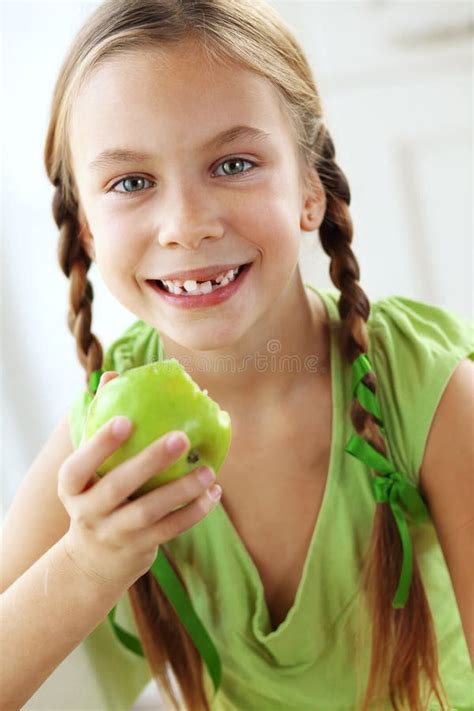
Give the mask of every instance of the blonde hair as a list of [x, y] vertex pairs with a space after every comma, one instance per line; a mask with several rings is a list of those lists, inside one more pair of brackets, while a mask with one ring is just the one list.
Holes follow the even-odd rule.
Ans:
[[[53, 214], [59, 230], [59, 262], [70, 283], [69, 328], [75, 337], [78, 357], [85, 370], [87, 383], [92, 372], [102, 367], [103, 353], [99, 340], [91, 333], [92, 286], [86, 275], [91, 262], [80, 240], [80, 207], [72, 167], [69, 142], [69, 125], [74, 99], [94, 68], [113, 57], [148, 48], [161, 48], [194, 37], [213, 60], [236, 63], [272, 81], [290, 118], [303, 169], [313, 165], [322, 181], [328, 206], [319, 233], [322, 246], [330, 258], [330, 278], [340, 293], [338, 308], [341, 321], [340, 350], [349, 364], [368, 349], [367, 323], [371, 305], [359, 283], [360, 269], [352, 248], [353, 226], [349, 210], [350, 190], [346, 178], [336, 162], [334, 144], [322, 118], [321, 103], [310, 66], [301, 48], [280, 16], [262, 0], [107, 0], [91, 14], [78, 33], [64, 61], [55, 86], [45, 149], [46, 173], [56, 188], [53, 200]], [[422, 674], [444, 710], [439, 688], [443, 689], [439, 673], [433, 621], [414, 551], [412, 586], [404, 609], [393, 609], [391, 601], [398, 582], [402, 553], [398, 532], [389, 505], [383, 502], [377, 506], [368, 554], [361, 576], [361, 590], [366, 597], [372, 621], [371, 658], [369, 676], [361, 711], [367, 711], [377, 694], [389, 697], [395, 711], [407, 706], [412, 711], [423, 711], [420, 685]], [[150, 571], [129, 588], [129, 597], [151, 672], [174, 707], [179, 707], [165, 668], [169, 661], [189, 710], [209, 709], [203, 685], [201, 658], [175, 612]], [[350, 414], [355, 431], [386, 457], [387, 449], [375, 418], [354, 398]], [[362, 381], [376, 394], [377, 380], [373, 370]], [[183, 584], [176, 565], [169, 559]]]

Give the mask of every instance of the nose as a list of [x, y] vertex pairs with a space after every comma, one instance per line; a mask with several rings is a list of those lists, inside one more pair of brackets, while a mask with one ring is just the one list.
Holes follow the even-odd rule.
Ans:
[[223, 235], [223, 227], [222, 222], [218, 217], [218, 212], [209, 195], [205, 190], [195, 186], [191, 187], [182, 185], [170, 191], [167, 197], [162, 204], [162, 213], [159, 223], [159, 242], [162, 247], [178, 244], [189, 250], [197, 250], [202, 240], [219, 240]]

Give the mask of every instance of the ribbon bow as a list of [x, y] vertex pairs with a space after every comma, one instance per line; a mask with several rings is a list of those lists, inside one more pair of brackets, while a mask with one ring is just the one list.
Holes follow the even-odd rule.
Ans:
[[[369, 467], [383, 473], [370, 478], [371, 487], [377, 502], [389, 504], [397, 526], [401, 540], [403, 555], [400, 577], [397, 589], [391, 605], [395, 608], [403, 608], [407, 600], [412, 576], [413, 562], [411, 543], [408, 526], [403, 511], [403, 507], [416, 523], [420, 523], [428, 517], [428, 510], [418, 490], [409, 482], [405, 476], [398, 472], [388, 460], [365, 440], [353, 434], [344, 450], [357, 458]], [[381, 430], [386, 437], [380, 412], [375, 395], [361, 380], [372, 367], [366, 354], [361, 354], [353, 364], [353, 375], [352, 384], [353, 392], [363, 407], [374, 415], [378, 421]]]
[[[166, 557], [160, 545], [155, 561], [151, 567], [151, 572], [165, 593], [206, 664], [216, 692], [220, 686], [222, 673], [220, 657], [211, 639], [196, 612], [188, 594]], [[141, 643], [137, 637], [126, 630], [115, 621], [116, 606], [107, 614], [115, 634], [121, 643], [128, 649], [139, 656], [145, 656]], [[89, 389], [95, 394], [103, 371], [99, 369], [93, 372], [89, 379]]]

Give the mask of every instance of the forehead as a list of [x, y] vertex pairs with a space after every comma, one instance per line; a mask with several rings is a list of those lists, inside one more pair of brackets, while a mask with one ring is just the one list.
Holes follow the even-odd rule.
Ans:
[[105, 148], [148, 148], [160, 154], [172, 146], [183, 151], [192, 149], [224, 128], [237, 124], [255, 126], [270, 133], [279, 141], [290, 140], [291, 129], [278, 92], [270, 80], [236, 64], [215, 62], [193, 44], [182, 43], [163, 50], [154, 48], [130, 52], [110, 59], [96, 69], [81, 88], [73, 107], [70, 126], [71, 150], [75, 163], [86, 164]]

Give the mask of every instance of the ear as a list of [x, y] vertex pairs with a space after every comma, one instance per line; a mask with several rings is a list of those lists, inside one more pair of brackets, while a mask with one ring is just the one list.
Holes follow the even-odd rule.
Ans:
[[327, 205], [326, 194], [320, 178], [315, 168], [310, 166], [307, 171], [304, 184], [300, 224], [301, 231], [312, 232], [318, 229], [323, 221]]

